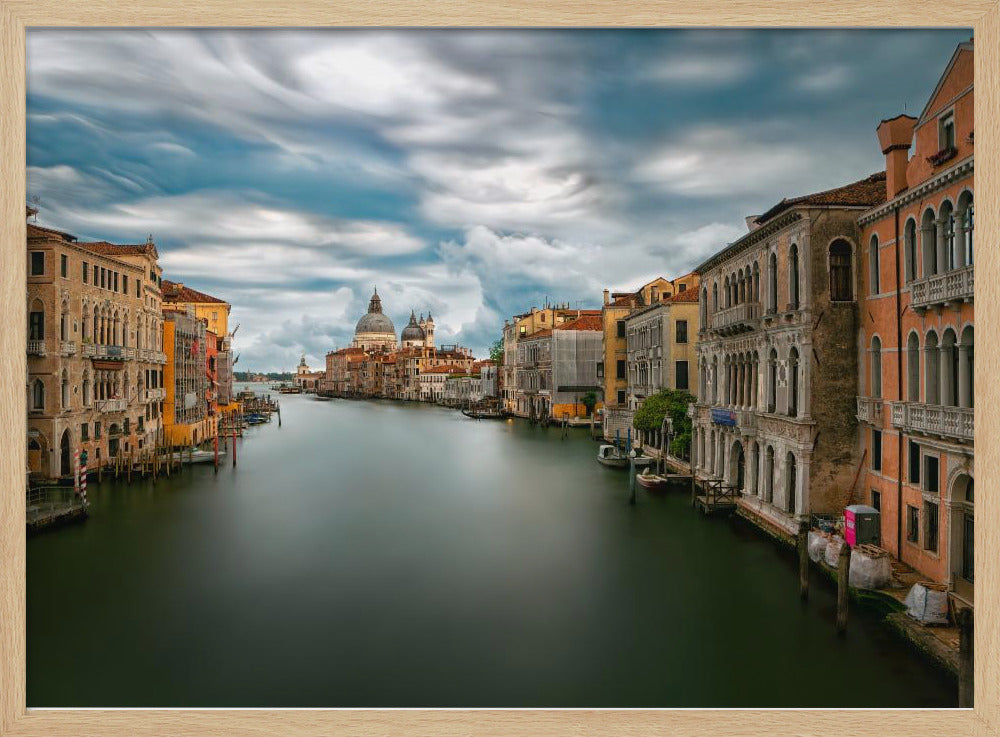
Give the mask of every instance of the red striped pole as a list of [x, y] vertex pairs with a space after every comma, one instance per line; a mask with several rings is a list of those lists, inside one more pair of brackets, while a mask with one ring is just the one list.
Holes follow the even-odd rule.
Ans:
[[79, 483], [80, 495], [84, 504], [87, 504], [87, 451], [85, 450], [78, 454], [79, 462]]

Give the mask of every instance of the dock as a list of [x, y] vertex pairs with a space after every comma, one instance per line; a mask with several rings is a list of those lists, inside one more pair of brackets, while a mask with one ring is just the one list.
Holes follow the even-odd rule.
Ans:
[[722, 479], [705, 479], [695, 486], [694, 505], [707, 515], [733, 513], [737, 508], [737, 499], [738, 491], [736, 487], [725, 484]]
[[43, 529], [86, 519], [88, 512], [88, 505], [72, 487], [61, 486], [29, 488], [26, 495], [26, 526], [29, 534]]

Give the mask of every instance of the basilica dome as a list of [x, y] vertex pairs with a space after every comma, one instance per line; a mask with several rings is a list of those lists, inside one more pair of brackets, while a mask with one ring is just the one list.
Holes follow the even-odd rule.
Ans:
[[396, 336], [393, 322], [382, 310], [381, 300], [376, 290], [370, 300], [368, 312], [360, 318], [356, 326], [354, 346], [367, 350], [380, 349], [394, 349], [396, 345]]
[[412, 310], [411, 315], [408, 325], [403, 330], [401, 336], [401, 341], [424, 341], [425, 337], [425, 333], [418, 323], [415, 314]]

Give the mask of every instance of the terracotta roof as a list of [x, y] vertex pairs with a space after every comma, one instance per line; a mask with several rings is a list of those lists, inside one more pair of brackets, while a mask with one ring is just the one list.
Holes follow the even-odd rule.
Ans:
[[552, 333], [552, 329], [547, 328], [535, 332], [520, 339], [523, 341], [531, 340], [550, 336]]
[[40, 226], [30, 223], [26, 224], [28, 238], [50, 238], [54, 236], [61, 240], [65, 240], [74, 242], [78, 239], [71, 234], [53, 229]]
[[556, 327], [557, 330], [597, 331], [603, 331], [603, 322], [599, 313], [597, 314], [586, 314], [574, 320], [562, 324]]
[[77, 244], [94, 253], [101, 255], [113, 256], [142, 255], [150, 255], [157, 259], [158, 255], [155, 246], [152, 242], [141, 244], [115, 244], [104, 241], [99, 241], [95, 242], [87, 242]]
[[440, 374], [445, 373], [449, 374], [454, 373], [466, 373], [465, 369], [461, 367], [453, 365], [446, 365], [444, 366], [439, 366], [426, 369], [421, 373], [426, 374]]
[[691, 303], [698, 302], [699, 298], [697, 289], [689, 289], [685, 291], [680, 292], [665, 300], [667, 302], [682, 302]]
[[177, 283], [164, 279], [162, 282], [163, 301], [177, 303], [209, 303], [228, 304], [223, 300], [212, 296], [191, 288], [181, 283]]
[[634, 306], [636, 299], [635, 294], [630, 294], [628, 295], [619, 297], [612, 301], [609, 306], [624, 307], [630, 307]]
[[794, 198], [782, 200], [766, 212], [756, 218], [756, 224], [761, 225], [787, 209], [798, 206], [847, 206], [872, 207], [886, 201], [886, 174], [882, 171], [860, 180], [844, 186]]

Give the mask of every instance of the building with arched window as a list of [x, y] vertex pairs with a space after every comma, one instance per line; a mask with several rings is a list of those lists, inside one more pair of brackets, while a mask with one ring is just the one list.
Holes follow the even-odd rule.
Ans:
[[749, 231], [696, 268], [702, 281], [701, 323], [696, 351], [700, 380], [694, 420], [695, 473], [700, 482], [719, 480], [738, 492], [738, 512], [780, 536], [793, 537], [802, 521], [814, 513], [832, 513], [841, 508], [860, 456], [855, 437], [855, 377], [858, 371], [857, 326], [859, 215], [885, 200], [885, 174], [879, 173], [839, 188], [783, 200], [762, 215], [748, 219]]
[[881, 286], [866, 293], [859, 342], [870, 351], [867, 376], [859, 376], [857, 404], [858, 442], [866, 461], [852, 500], [871, 504], [881, 510], [881, 546], [931, 580], [951, 586], [953, 595], [970, 604], [974, 601], [972, 555], [974, 452], [974, 193], [973, 42], [959, 44], [919, 117], [900, 115], [880, 122], [876, 131], [886, 160], [886, 202], [861, 216], [862, 242], [878, 250], [862, 262], [865, 283]]
[[[150, 444], [160, 429], [161, 397], [141, 391], [134, 381], [134, 376], [162, 376], [163, 363], [159, 257], [152, 239], [140, 244], [114, 244], [106, 242], [82, 242], [70, 234], [28, 222], [26, 228], [28, 259], [27, 290], [28, 341], [27, 345], [28, 471], [36, 479], [66, 478], [75, 472], [77, 452], [87, 451], [90, 470], [112, 460], [112, 451], [138, 453]], [[38, 213], [28, 208], [29, 218]]]

